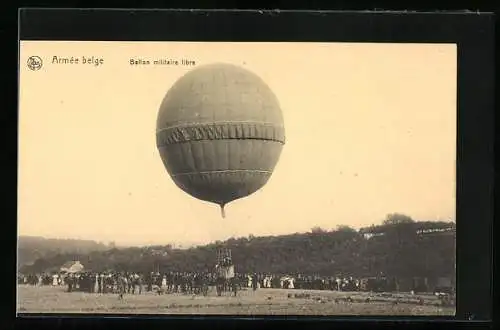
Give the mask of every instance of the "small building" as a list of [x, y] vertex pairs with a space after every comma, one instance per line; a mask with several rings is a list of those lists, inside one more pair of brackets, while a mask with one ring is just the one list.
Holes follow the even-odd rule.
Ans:
[[84, 267], [80, 262], [81, 261], [68, 261], [70, 262], [66, 262], [60, 269], [61, 272], [70, 273], [75, 273], [83, 271]]
[[382, 233], [376, 233], [366, 232], [362, 234], [365, 239], [371, 239], [373, 237], [377, 237], [382, 236], [385, 234], [381, 232]]

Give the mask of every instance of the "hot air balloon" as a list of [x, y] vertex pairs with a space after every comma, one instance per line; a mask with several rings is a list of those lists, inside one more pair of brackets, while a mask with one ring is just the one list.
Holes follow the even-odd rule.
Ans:
[[278, 161], [285, 142], [285, 134], [283, 118], [279, 103], [275, 95], [262, 79], [255, 74], [237, 65], [215, 63], [201, 66], [190, 71], [176, 81], [166, 94], [160, 106], [157, 119], [156, 142], [163, 164], [176, 185], [185, 192], [198, 199], [218, 204], [221, 209], [222, 217], [225, 217], [224, 206], [232, 201], [249, 196], [264, 186], [268, 181]]

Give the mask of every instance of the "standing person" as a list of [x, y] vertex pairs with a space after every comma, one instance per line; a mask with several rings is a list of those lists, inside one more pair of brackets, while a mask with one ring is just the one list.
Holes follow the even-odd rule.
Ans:
[[104, 293], [103, 292], [103, 277], [102, 272], [101, 274], [97, 274], [97, 292], [100, 294]]
[[167, 281], [165, 273], [162, 277], [161, 284], [161, 289], [165, 289], [167, 285]]
[[92, 279], [90, 273], [86, 273], [86, 289], [87, 293], [92, 293], [92, 287], [93, 289], [92, 283]]
[[91, 273], [87, 273], [87, 292], [89, 293], [93, 293], [94, 286], [94, 282], [95, 278], [93, 277]]
[[99, 289], [99, 283], [98, 285], [99, 275], [97, 273], [96, 274], [92, 274], [93, 284], [93, 291], [94, 293], [98, 293]]
[[103, 280], [102, 279], [103, 287], [103, 293], [105, 294], [110, 292], [110, 288], [112, 288], [113, 284], [113, 279], [109, 273], [104, 273]]
[[79, 288], [81, 292], [86, 292], [87, 290], [87, 275], [86, 273], [82, 273], [79, 278]]
[[68, 292], [72, 292], [73, 290], [74, 282], [74, 278], [72, 274], [68, 274], [70, 275], [66, 278], [66, 282], [68, 286]]
[[162, 285], [162, 278], [160, 273], [155, 273], [155, 285], [159, 287], [160, 289]]
[[104, 272], [100, 274], [101, 288], [101, 293], [104, 294], [106, 293], [106, 289], [107, 281], [106, 272], [105, 274]]
[[137, 276], [137, 279], [136, 284], [138, 285], [139, 295], [142, 294], [143, 286], [143, 274], [141, 274]]
[[84, 283], [82, 292], [90, 292], [91, 289], [90, 280], [88, 273], [84, 273], [82, 282]]
[[118, 279], [119, 293], [119, 299], [122, 300], [124, 295], [125, 294], [127, 290], [128, 284], [127, 276], [126, 275], [122, 273], [119, 277]]
[[153, 272], [150, 272], [146, 280], [147, 282], [147, 291], [150, 292], [152, 291], [153, 279]]
[[253, 291], [256, 291], [258, 286], [258, 280], [257, 275], [255, 272], [252, 276], [252, 287]]

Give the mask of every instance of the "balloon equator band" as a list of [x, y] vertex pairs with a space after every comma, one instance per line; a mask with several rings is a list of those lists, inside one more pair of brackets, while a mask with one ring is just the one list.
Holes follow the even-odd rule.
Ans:
[[197, 126], [180, 126], [161, 130], [156, 133], [156, 143], [158, 148], [174, 144], [179, 144], [187, 142], [209, 140], [207, 141], [218, 140], [263, 140], [277, 142], [285, 144], [285, 134], [283, 126], [251, 124], [241, 124], [205, 124]]
[[209, 174], [230, 173], [253, 173], [272, 174], [272, 171], [262, 170], [216, 170], [214, 171], [191, 172], [174, 174], [170, 175], [173, 177], [184, 176], [188, 175]]
[[284, 125], [282, 124], [273, 123], [269, 122], [249, 121], [215, 121], [211, 122], [195, 122], [181, 123], [176, 125], [172, 125], [165, 127], [156, 130], [156, 133], [159, 133], [163, 131], [175, 128], [185, 127], [200, 126], [210, 125], [227, 124], [253, 124], [269, 126], [280, 127], [284, 127]]

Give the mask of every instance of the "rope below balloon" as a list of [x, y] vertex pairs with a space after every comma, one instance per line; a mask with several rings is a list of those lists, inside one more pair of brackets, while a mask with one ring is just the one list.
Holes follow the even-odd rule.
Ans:
[[225, 204], [220, 204], [221, 212], [222, 219], [223, 218], [227, 217], [225, 215], [225, 208], [224, 210]]

